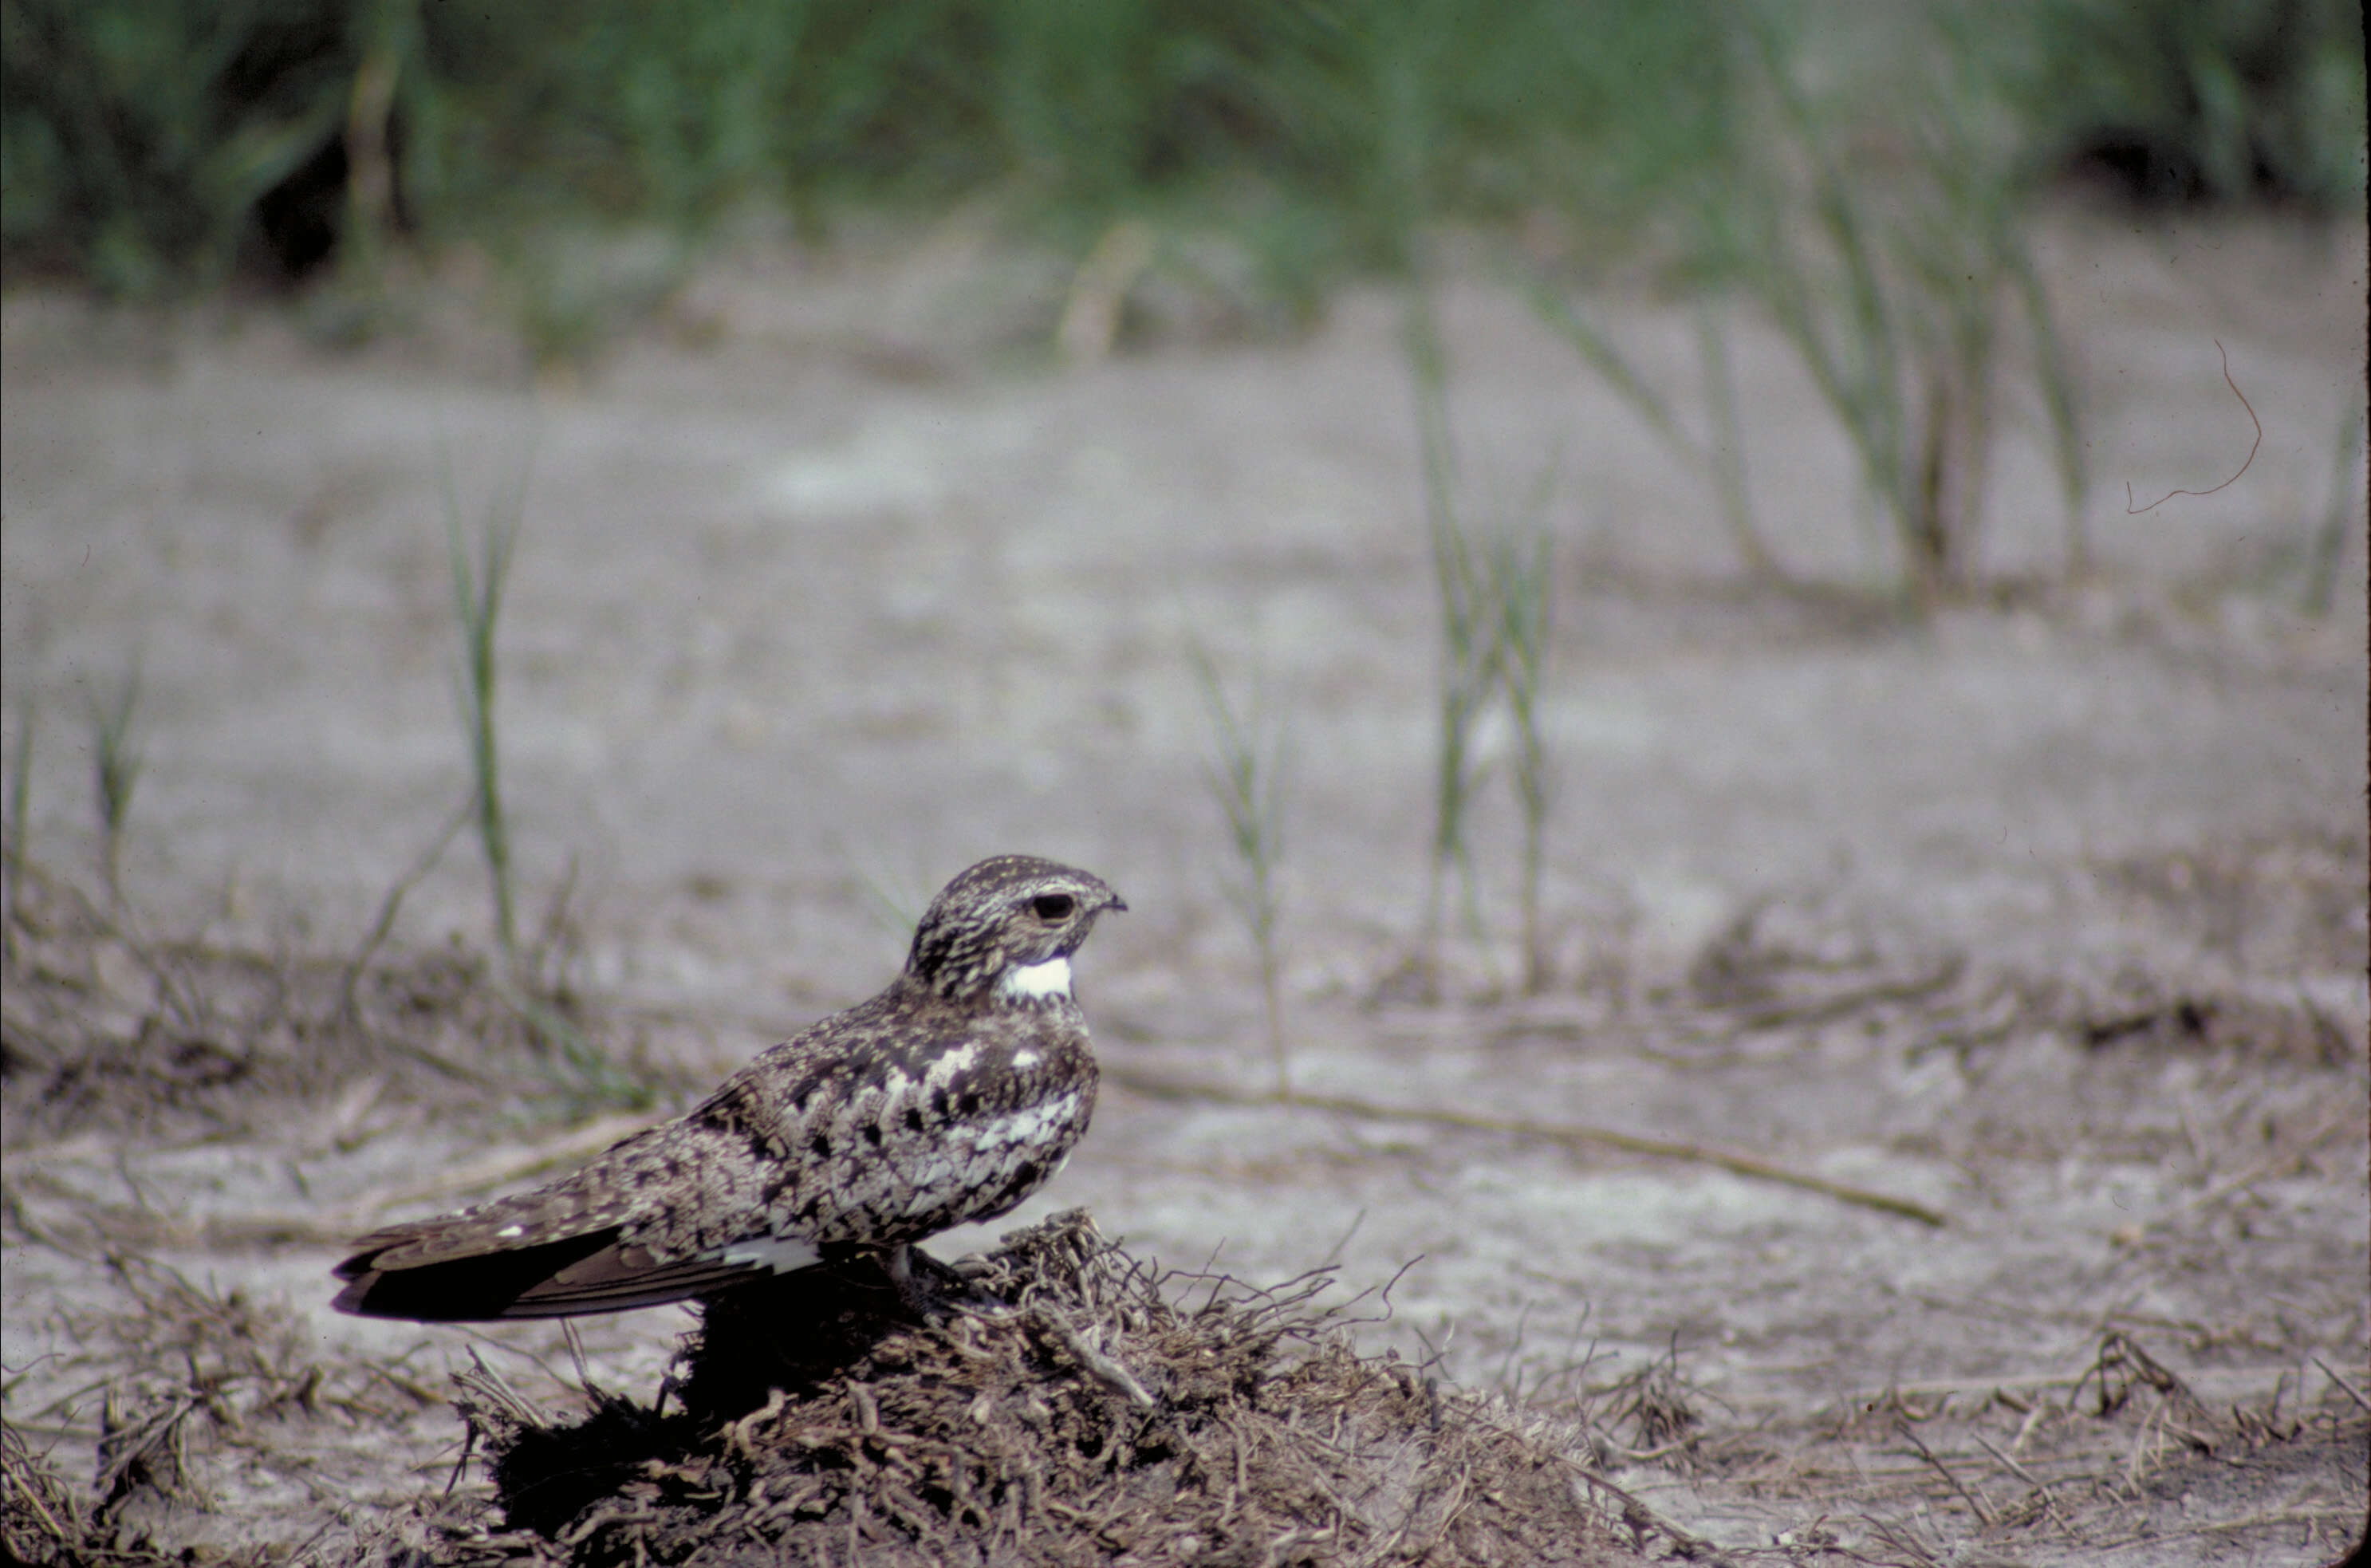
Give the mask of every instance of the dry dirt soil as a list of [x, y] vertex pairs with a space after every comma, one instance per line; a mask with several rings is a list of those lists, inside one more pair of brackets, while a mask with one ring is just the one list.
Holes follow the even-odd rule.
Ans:
[[[1030, 850], [1091, 867], [1129, 899], [1082, 954], [1080, 986], [1110, 1076], [1072, 1167], [1011, 1223], [1083, 1205], [1138, 1257], [1268, 1283], [1331, 1265], [1366, 1349], [1570, 1424], [1579, 1462], [1657, 1520], [1640, 1550], [1761, 1562], [2314, 1564], [2340, 1555], [2365, 1521], [2371, 1382], [2364, 494], [2339, 435], [2364, 412], [2365, 231], [2271, 220], [2061, 217], [2044, 252], [2088, 411], [2090, 573], [2065, 579], [2065, 521], [2033, 399], [2004, 400], [1974, 592], [1920, 617], [1892, 608], [1893, 555], [1836, 426], [1780, 342], [1741, 315], [1732, 336], [1756, 515], [1796, 587], [1746, 579], [1708, 486], [1518, 303], [1476, 277], [1445, 298], [1463, 489], [1480, 509], [1544, 493], [1556, 541], [1544, 990], [1519, 987], [1506, 726], [1486, 725], [1473, 923], [1456, 923], [1429, 996], [1410, 968], [1425, 901], [1440, 640], [1396, 303], [1354, 292], [1290, 339], [1148, 284], [1141, 331], [1093, 364], [1047, 354], [1065, 275], [966, 219], [814, 254], [758, 243], [703, 269], [590, 365], [533, 374], [464, 264], [410, 291], [411, 324], [359, 351], [326, 347], [271, 303], [134, 316], [32, 290], [0, 305], [6, 738], [16, 791], [6, 1018], [5, 1394], [12, 1493], [89, 1517], [106, 1551], [341, 1561], [387, 1555], [385, 1522], [426, 1497], [489, 1495], [462, 1452], [451, 1374], [488, 1368], [530, 1407], [581, 1411], [588, 1380], [647, 1401], [689, 1317], [682, 1308], [484, 1330], [351, 1321], [327, 1308], [341, 1239], [526, 1181], [684, 1103], [765, 1044], [883, 984], [934, 887], [986, 854]], [[500, 743], [526, 940], [563, 1028], [494, 983], [485, 873], [466, 832], [415, 877], [468, 796], [445, 518], [473, 531], [524, 483], [523, 528], [500, 621]], [[1257, 961], [1239, 919], [1195, 647], [1284, 740], [1281, 1003], [1298, 1104], [1272, 1100]], [[1596, 307], [1694, 420], [1694, 313], [1618, 294]], [[130, 682], [136, 782], [111, 859], [93, 803], [101, 720]], [[2348, 484], [2331, 610], [2304, 606], [2335, 473]]]

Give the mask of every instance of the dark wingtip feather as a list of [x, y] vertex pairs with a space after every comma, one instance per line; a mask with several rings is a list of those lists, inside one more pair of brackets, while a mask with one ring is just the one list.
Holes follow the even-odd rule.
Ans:
[[331, 1302], [336, 1309], [352, 1315], [424, 1321], [483, 1321], [509, 1317], [518, 1298], [563, 1270], [612, 1244], [619, 1234], [614, 1229], [534, 1246], [411, 1268], [381, 1269], [376, 1262], [387, 1248], [359, 1253], [337, 1266], [336, 1276], [350, 1282]]
[[663, 1305], [707, 1295], [760, 1275], [762, 1268], [702, 1260], [657, 1264], [639, 1246], [618, 1246], [619, 1231], [614, 1228], [555, 1242], [411, 1267], [378, 1268], [376, 1253], [361, 1253], [338, 1266], [338, 1276], [350, 1282], [332, 1301], [333, 1308], [352, 1315], [430, 1322], [484, 1321], [598, 1314]]

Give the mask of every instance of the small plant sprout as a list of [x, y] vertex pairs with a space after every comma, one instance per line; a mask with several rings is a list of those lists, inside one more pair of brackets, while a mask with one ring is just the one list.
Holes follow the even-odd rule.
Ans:
[[1542, 727], [1542, 689], [1552, 632], [1552, 539], [1544, 520], [1545, 478], [1523, 521], [1502, 528], [1492, 545], [1493, 601], [1498, 611], [1502, 682], [1517, 740], [1510, 776], [1521, 822], [1521, 902], [1523, 991], [1537, 995], [1547, 984], [1547, 963], [1540, 907], [1546, 817], [1551, 801], [1552, 783]]
[[[515, 880], [509, 824], [501, 791], [499, 730], [495, 714], [497, 688], [496, 636], [504, 593], [524, 516], [527, 468], [524, 462], [489, 504], [473, 544], [466, 536], [449, 460], [442, 475], [450, 573], [462, 649], [458, 703], [472, 773], [468, 808], [487, 869], [501, 961], [497, 991], [542, 1049], [555, 1053], [574, 1076], [563, 1087], [591, 1103], [640, 1108], [649, 1103], [649, 1092], [617, 1067], [567, 1014], [564, 998], [538, 981], [539, 957], [522, 956], [517, 935]], [[382, 940], [403, 892], [442, 854], [450, 828], [391, 894], [370, 946]], [[569, 885], [563, 882], [546, 923], [546, 948], [555, 949], [564, 930]]]
[[121, 903], [120, 864], [121, 842], [129, 824], [132, 800], [143, 770], [143, 760], [132, 743], [132, 730], [140, 688], [139, 669], [136, 661], [121, 680], [111, 700], [103, 702], [95, 696], [88, 701], [93, 738], [94, 797], [103, 836], [102, 866], [110, 899]]
[[1440, 621], [1434, 823], [1419, 962], [1427, 993], [1435, 988], [1449, 876], [1453, 869], [1461, 883], [1469, 929], [1479, 935], [1480, 916], [1467, 826], [1479, 773], [1474, 738], [1498, 683], [1501, 645], [1487, 564], [1462, 515], [1449, 404], [1447, 356], [1424, 285], [1412, 284], [1404, 332], [1417, 411], [1430, 553]]
[[[1521, 825], [1520, 886], [1523, 989], [1534, 994], [1548, 982], [1541, 900], [1546, 824], [1554, 791], [1544, 731], [1544, 686], [1550, 657], [1553, 593], [1552, 532], [1547, 518], [1556, 463], [1544, 465], [1528, 498], [1518, 507], [1492, 498], [1478, 526], [1469, 517], [1457, 471], [1445, 351], [1420, 273], [1408, 289], [1404, 341], [1415, 399], [1428, 536], [1440, 631], [1434, 827], [1417, 976], [1427, 996], [1437, 995], [1448, 883], [1453, 870], [1462, 891], [1467, 932], [1488, 953], [1467, 822], [1485, 772], [1476, 738], [1483, 721], [1502, 712], [1514, 733], [1510, 781]], [[1656, 394], [1631, 373], [1616, 350], [1576, 314], [1565, 313], [1568, 335], [1676, 443], [1687, 440]], [[1718, 420], [1712, 447], [1735, 441], [1734, 417]], [[1722, 470], [1742, 505], [1742, 470], [1730, 465]], [[1708, 352], [1707, 374], [1727, 384], [1726, 362]], [[1758, 571], [1774, 571], [1756, 545], [1748, 554]], [[1747, 517], [1741, 537], [1753, 539]]]
[[1288, 1044], [1282, 1013], [1278, 867], [1282, 854], [1284, 756], [1282, 729], [1264, 723], [1256, 697], [1247, 716], [1230, 703], [1213, 659], [1197, 643], [1189, 654], [1211, 727], [1216, 754], [1206, 773], [1210, 792], [1225, 818], [1237, 867], [1225, 890], [1253, 942], [1259, 964], [1267, 1039], [1279, 1099], [1291, 1098]]
[[449, 460], [442, 472], [450, 572], [463, 657], [458, 698], [473, 778], [476, 826], [492, 897], [496, 937], [505, 966], [515, 969], [517, 958], [515, 903], [509, 827], [501, 794], [499, 738], [495, 710], [497, 682], [496, 632], [503, 594], [524, 515], [526, 465], [490, 504], [478, 533], [474, 558], [467, 541]]

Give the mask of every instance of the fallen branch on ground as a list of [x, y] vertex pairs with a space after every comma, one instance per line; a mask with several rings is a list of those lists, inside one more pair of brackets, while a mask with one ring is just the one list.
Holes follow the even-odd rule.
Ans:
[[1540, 1139], [1577, 1146], [1597, 1145], [1645, 1156], [1711, 1166], [1738, 1175], [1793, 1187], [1938, 1228], [1949, 1224], [1946, 1214], [1919, 1203], [1791, 1169], [1754, 1156], [1700, 1144], [1644, 1137], [1604, 1128], [1380, 1104], [1353, 1098], [1293, 1091], [1247, 1090], [1217, 1084], [1196, 1083], [1106, 1065], [1103, 1073], [1105, 1081], [1154, 1098], [1324, 1110], [1371, 1120], [1413, 1122]]

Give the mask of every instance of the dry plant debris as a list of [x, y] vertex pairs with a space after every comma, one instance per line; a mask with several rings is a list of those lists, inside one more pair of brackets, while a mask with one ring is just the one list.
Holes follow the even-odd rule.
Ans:
[[145, 1561], [145, 1553], [120, 1553], [98, 1537], [88, 1513], [70, 1488], [42, 1457], [33, 1454], [17, 1428], [0, 1423], [0, 1549], [11, 1562], [37, 1564]]
[[[1354, 1353], [1346, 1309], [1316, 1307], [1326, 1273], [1261, 1291], [1222, 1275], [1162, 1272], [1104, 1239], [1081, 1210], [1013, 1235], [954, 1283], [978, 1303], [921, 1328], [895, 1323], [885, 1283], [849, 1275], [748, 1289], [715, 1303], [680, 1359], [676, 1414], [594, 1391], [591, 1414], [571, 1424], [542, 1417], [485, 1368], [463, 1375], [460, 1406], [496, 1480], [495, 1517], [421, 1516], [410, 1539], [440, 1563], [709, 1563], [746, 1560], [878, 1564], [1605, 1564], [1643, 1561], [1621, 1538], [1582, 1465], [1579, 1429], [1440, 1386], [1416, 1365]], [[1653, 1529], [1651, 1516], [1633, 1511], [1633, 1532]]]
[[[337, 1146], [361, 1140], [364, 1120], [401, 1103], [449, 1103], [465, 1095], [542, 1104], [567, 1114], [603, 1102], [604, 1086], [559, 1059], [487, 957], [456, 947], [418, 950], [393, 960], [226, 947], [198, 935], [150, 936], [128, 905], [102, 901], [28, 863], [6, 928], [6, 985], [0, 989], [0, 1078], [8, 1089], [0, 1120], [13, 1153], [84, 1132], [148, 1139], [249, 1132], [273, 1127], [291, 1106], [325, 1104], [344, 1113], [320, 1130]], [[569, 996], [532, 999], [575, 1028], [594, 1028]], [[619, 1056], [646, 1086], [669, 1075], [630, 1047]]]
[[[1540, 1364], [1491, 1400], [1446, 1388], [1422, 1366], [1352, 1354], [1353, 1317], [1314, 1306], [1320, 1275], [1265, 1294], [1217, 1276], [1163, 1273], [1105, 1245], [1081, 1220], [1024, 1235], [943, 1289], [977, 1309], [922, 1329], [900, 1318], [885, 1279], [859, 1271], [781, 1283], [715, 1303], [655, 1407], [597, 1393], [563, 1420], [517, 1396], [490, 1366], [462, 1375], [463, 1429], [400, 1360], [337, 1352], [264, 1298], [191, 1283], [368, 1228], [381, 1207], [439, 1203], [608, 1143], [634, 1119], [606, 1118], [342, 1199], [214, 1211], [135, 1177], [141, 1151], [191, 1139], [327, 1161], [423, 1122], [577, 1106], [480, 958], [448, 948], [368, 962], [143, 937], [130, 913], [40, 882], [7, 933], [1, 1214], [13, 1263], [40, 1257], [70, 1284], [40, 1300], [63, 1348], [8, 1369], [0, 1449], [0, 1542], [12, 1561], [64, 1564], [694, 1562], [1954, 1562], [1994, 1551], [2033, 1563], [2207, 1561], [2224, 1550], [2320, 1562], [2360, 1527], [2371, 1385], [2337, 1262], [2354, 1256], [2294, 1206], [2306, 1183], [2360, 1179], [2360, 1045], [2309, 993], [2190, 974], [2021, 973], [1879, 940], [1818, 911], [1770, 910], [1719, 938], [1689, 988], [1622, 1014], [1584, 994], [1394, 1017], [1396, 1029], [1473, 1034], [1511, 1051], [1569, 1040], [1699, 1073], [1784, 1071], [1848, 1044], [1861, 1060], [1956, 1061], [1967, 1089], [1948, 1118], [1895, 1138], [1984, 1176], [1954, 1207], [1981, 1234], [2027, 1167], [2067, 1159], [2154, 1162], [2177, 1174], [2156, 1207], [2093, 1238], [2095, 1283], [2011, 1293], [2005, 1305], [1921, 1295], [1922, 1311], [2052, 1314], [2090, 1336], [2080, 1353], [1775, 1408], [1737, 1395], [1698, 1343], [1595, 1382], [1596, 1359]], [[1373, 1106], [1372, 1113], [1509, 1134], [1521, 1119]], [[2101, 1304], [2169, 1278], [2185, 1284], [2175, 1317]], [[466, 1429], [492, 1479], [445, 1487]], [[1190, 1086], [1188, 1098], [1272, 1104], [1266, 1091]], [[2277, 1300], [2247, 1279], [2269, 1256], [2284, 1272]], [[130, 1202], [93, 1177], [111, 1146]], [[598, 1017], [607, 1039], [654, 1025]]]
[[[1850, 1395], [1819, 1419], [1709, 1433], [1685, 1445], [1685, 1468], [1774, 1519], [1803, 1520], [1808, 1504], [1822, 1505], [1817, 1518], [1775, 1532], [1787, 1560], [1924, 1565], [1965, 1560], [2088, 1564], [2113, 1553], [2210, 1536], [2250, 1543], [2257, 1562], [2334, 1562], [2363, 1524], [2362, 1478], [2371, 1462], [2371, 1405], [2325, 1365], [2310, 1399], [2303, 1378], [2280, 1377], [2261, 1402], [2235, 1402], [2219, 1413], [2127, 1330], [2101, 1332], [2088, 1365], [2065, 1374], [1893, 1386]], [[2123, 1561], [2198, 1561], [2141, 1554]]]
[[67, 1483], [47, 1456], [35, 1453], [17, 1422], [0, 1423], [0, 1539], [13, 1562], [66, 1567], [186, 1561], [191, 1549], [168, 1539], [188, 1521], [173, 1517], [178, 1508], [208, 1515], [221, 1509], [204, 1479], [226, 1449], [242, 1450], [241, 1469], [303, 1468], [303, 1461], [281, 1451], [273, 1423], [336, 1420], [356, 1429], [386, 1426], [441, 1399], [397, 1371], [308, 1354], [311, 1335], [288, 1309], [204, 1288], [152, 1260], [114, 1255], [105, 1264], [132, 1301], [130, 1310], [67, 1310], [69, 1336], [81, 1347], [63, 1370], [88, 1374], [69, 1394], [27, 1414], [26, 1426], [81, 1434], [91, 1397], [98, 1401], [94, 1483], [87, 1492]]

